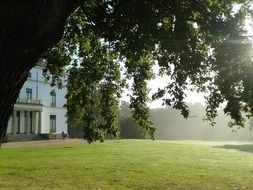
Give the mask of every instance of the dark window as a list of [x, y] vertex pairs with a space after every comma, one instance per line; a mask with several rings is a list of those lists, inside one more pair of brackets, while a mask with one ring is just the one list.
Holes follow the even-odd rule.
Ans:
[[17, 125], [16, 129], [16, 133], [19, 134], [20, 134], [20, 111], [16, 111], [16, 123], [17, 121], [16, 125]]
[[32, 122], [33, 124], [32, 115], [33, 117], [33, 112], [30, 112], [30, 118], [29, 116], [30, 123], [30, 127], [29, 125], [30, 131], [30, 133], [33, 133], [33, 127]]
[[28, 88], [26, 88], [27, 98], [28, 99], [32, 99], [32, 89]]

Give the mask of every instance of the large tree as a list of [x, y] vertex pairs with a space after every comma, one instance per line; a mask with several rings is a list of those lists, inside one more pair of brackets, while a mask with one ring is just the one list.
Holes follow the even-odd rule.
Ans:
[[[251, 51], [252, 46], [244, 30], [244, 20], [248, 13], [250, 1], [244, 0], [217, 1], [207, 0], [174, 0], [170, 1], [166, 0], [155, 1], [151, 0], [139, 1], [131, 0], [127, 1], [123, 0], [37, 0], [6, 1], [0, 0], [0, 7], [0, 82], [1, 86], [0, 95], [0, 141], [2, 142], [13, 107], [20, 90], [27, 77], [28, 72], [42, 56], [47, 59], [49, 70], [57, 75], [61, 71], [60, 67], [70, 63], [78, 55], [80, 68], [86, 68], [85, 61], [96, 60], [98, 68], [104, 64], [109, 65], [113, 62], [123, 62], [127, 70], [126, 73], [128, 77], [133, 79], [131, 102], [131, 107], [133, 111], [133, 116], [153, 137], [154, 129], [153, 124], [150, 120], [147, 106], [148, 94], [147, 82], [154, 76], [152, 68], [156, 61], [160, 68], [160, 73], [170, 76], [172, 80], [165, 89], [160, 89], [152, 98], [159, 98], [168, 93], [171, 98], [164, 99], [164, 103], [182, 111], [183, 116], [188, 117], [188, 110], [184, 100], [185, 95], [184, 91], [190, 84], [200, 91], [209, 91], [207, 111], [207, 118], [211, 119], [216, 116], [218, 106], [224, 102], [228, 103], [225, 110], [235, 120], [235, 124], [243, 125], [243, 119], [242, 112], [248, 112], [251, 116], [253, 111], [252, 59]], [[107, 94], [104, 98], [110, 101], [117, 93], [118, 88], [112, 89], [105, 85]], [[109, 79], [107, 73], [111, 69], [107, 69], [100, 78], [99, 84], [107, 79], [108, 84], [113, 84], [117, 77]], [[240, 3], [238, 10], [234, 10], [234, 3]], [[92, 66], [84, 71], [88, 73], [92, 71]], [[98, 75], [90, 75], [91, 82]], [[96, 51], [102, 55], [96, 59]], [[92, 88], [92, 82], [85, 85]], [[108, 115], [104, 115], [109, 120]]]
[[14, 105], [21, 89], [28, 76], [29, 71], [38, 61], [42, 55], [44, 53], [50, 48], [56, 45], [61, 38], [65, 27], [67, 18], [81, 3], [76, 0], [49, 0], [51, 1], [44, 0], [34, 1], [30, 0], [12, 1], [1, 1], [0, 2], [0, 67], [0, 134], [0, 142], [2, 142], [6, 132], [8, 121], [12, 113]]

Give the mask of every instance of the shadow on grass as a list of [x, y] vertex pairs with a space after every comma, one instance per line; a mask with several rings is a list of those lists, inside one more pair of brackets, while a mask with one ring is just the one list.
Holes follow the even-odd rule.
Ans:
[[221, 148], [228, 149], [232, 149], [245, 152], [253, 153], [253, 144], [242, 144], [240, 145], [226, 145], [218, 146], [214, 146], [214, 148]]

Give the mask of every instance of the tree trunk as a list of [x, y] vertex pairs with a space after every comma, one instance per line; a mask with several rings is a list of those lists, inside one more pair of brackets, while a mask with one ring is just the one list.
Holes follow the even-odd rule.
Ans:
[[1, 117], [0, 124], [0, 136], [1, 140], [0, 147], [3, 140], [7, 129], [8, 121], [13, 111], [14, 105], [19, 94], [19, 92], [23, 85], [26, 80], [29, 71], [31, 67], [29, 67], [22, 69], [17, 69], [14, 67], [10, 68], [5, 65], [1, 65], [0, 76], [0, 85], [1, 83], [0, 92], [0, 119]]
[[35, 66], [42, 54], [55, 45], [60, 39], [63, 33], [67, 18], [80, 4], [81, 0], [30, 0], [8, 1], [0, 0], [0, 60], [0, 147], [7, 130], [8, 121], [12, 113], [16, 100], [23, 85], [27, 78], [30, 69]]

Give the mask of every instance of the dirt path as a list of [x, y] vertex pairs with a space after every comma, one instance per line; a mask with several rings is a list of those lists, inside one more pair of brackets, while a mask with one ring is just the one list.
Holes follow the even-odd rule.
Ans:
[[51, 140], [33, 141], [15, 142], [11, 142], [2, 144], [2, 148], [24, 148], [41, 147], [47, 147], [64, 146], [69, 146], [83, 144], [87, 142], [81, 139], [70, 139], [68, 140]]

